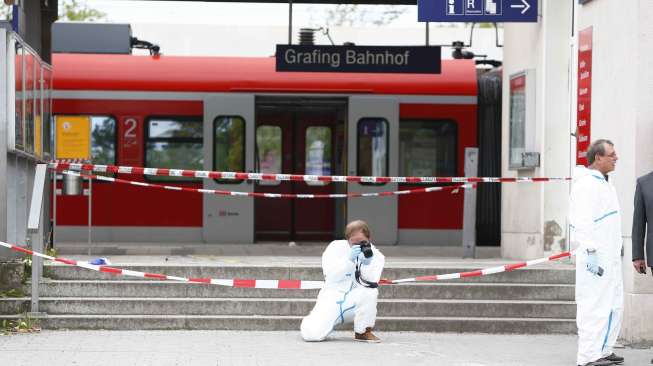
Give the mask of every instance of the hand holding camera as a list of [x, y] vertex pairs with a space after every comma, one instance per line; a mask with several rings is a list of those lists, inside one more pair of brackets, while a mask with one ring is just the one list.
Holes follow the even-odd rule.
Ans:
[[364, 240], [356, 244], [357, 245], [359, 246], [365, 258], [370, 258], [374, 255], [373, 254], [370, 241]]
[[356, 262], [356, 261], [358, 257], [361, 253], [361, 247], [358, 245], [353, 245], [350, 250], [350, 256], [349, 258], [351, 262]]
[[367, 262], [373, 255], [370, 241], [364, 240], [355, 244], [351, 247], [350, 254], [350, 261], [355, 262], [359, 257], [362, 252], [363, 255], [362, 261]]

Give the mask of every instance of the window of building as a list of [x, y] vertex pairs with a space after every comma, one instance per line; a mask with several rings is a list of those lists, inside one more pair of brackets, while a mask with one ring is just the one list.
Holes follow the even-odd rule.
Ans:
[[429, 177], [434, 176], [455, 176], [457, 169], [457, 124], [450, 120], [402, 120], [400, 121], [399, 170], [401, 176]]
[[[257, 126], [256, 135], [256, 171], [261, 173], [276, 174], [282, 173], [282, 130], [280, 126], [263, 125]], [[275, 186], [280, 184], [280, 181], [257, 181], [258, 185]]]
[[387, 176], [388, 172], [388, 154], [389, 132], [388, 121], [382, 118], [364, 118], [359, 120], [357, 128], [358, 134], [357, 172], [361, 176]]
[[[146, 167], [159, 168], [203, 170], [203, 131], [201, 119], [181, 118], [158, 118], [150, 118], [147, 122], [145, 161]], [[200, 178], [152, 176], [147, 178], [154, 181], [200, 181]]]
[[14, 144], [16, 150], [24, 150], [25, 144], [24, 138], [25, 114], [24, 104], [25, 92], [25, 74], [24, 70], [25, 54], [25, 50], [23, 46], [16, 41], [15, 48], [16, 46], [15, 67], [15, 108], [14, 131]]
[[43, 146], [43, 156], [47, 159], [51, 158], [52, 153], [53, 129], [51, 128], [53, 123], [51, 116], [51, 88], [52, 72], [49, 67], [43, 67], [43, 97], [42, 124], [43, 132], [42, 130]]
[[25, 53], [24, 78], [25, 86], [23, 98], [25, 107], [24, 112], [24, 143], [25, 151], [29, 154], [34, 154], [34, 110], [36, 93], [35, 92], [35, 63], [39, 62], [30, 51]]
[[[214, 170], [226, 172], [245, 172], [245, 120], [239, 116], [218, 116], [214, 121]], [[236, 184], [242, 182], [242, 180], [220, 180], [220, 183], [227, 184]]]

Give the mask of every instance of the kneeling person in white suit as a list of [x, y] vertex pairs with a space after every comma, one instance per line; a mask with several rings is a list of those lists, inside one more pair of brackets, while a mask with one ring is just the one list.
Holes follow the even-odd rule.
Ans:
[[370, 231], [368, 225], [363, 221], [357, 220], [348, 224], [345, 231], [345, 240], [336, 240], [331, 242], [322, 255], [322, 266], [325, 279], [325, 284], [318, 295], [316, 304], [310, 314], [303, 319], [300, 327], [302, 338], [306, 341], [322, 341], [331, 333], [336, 325], [354, 322], [354, 340], [369, 342], [381, 342], [372, 332], [375, 322], [377, 310], [378, 286], [385, 260], [383, 254], [370, 243]]

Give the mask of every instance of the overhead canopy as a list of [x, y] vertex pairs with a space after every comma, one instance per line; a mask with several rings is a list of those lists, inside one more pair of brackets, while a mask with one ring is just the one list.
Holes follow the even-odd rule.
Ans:
[[[371, 5], [416, 5], [418, 0], [292, 0], [293, 4], [348, 4], [364, 5], [362, 4]], [[205, 2], [237, 2], [260, 3], [289, 3], [289, 0], [217, 0], [181, 0], [182, 1]], [[146, 2], [151, 0], [142, 0]], [[179, 0], [173, 0], [178, 2]], [[162, 0], [155, 0], [158, 1]]]

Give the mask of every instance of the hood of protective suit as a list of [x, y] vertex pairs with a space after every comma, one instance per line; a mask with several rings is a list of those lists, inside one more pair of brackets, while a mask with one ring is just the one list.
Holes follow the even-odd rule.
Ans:
[[572, 183], [576, 183], [581, 179], [585, 177], [590, 175], [594, 175], [600, 178], [604, 178], [602, 174], [599, 171], [585, 167], [585, 166], [580, 165], [575, 167], [573, 172], [572, 179]]

